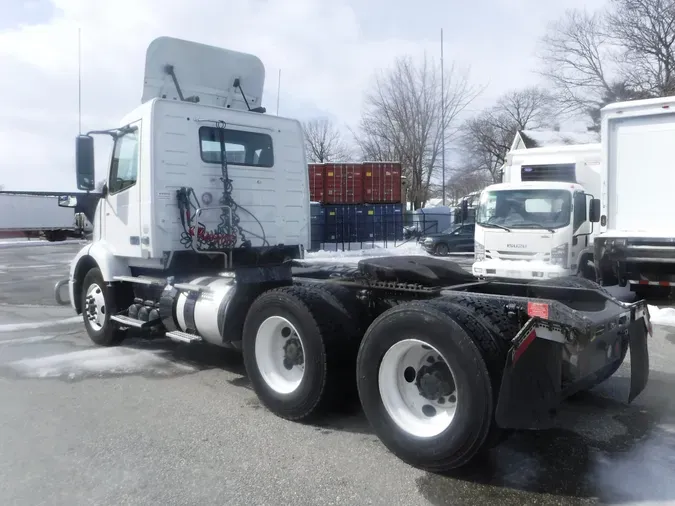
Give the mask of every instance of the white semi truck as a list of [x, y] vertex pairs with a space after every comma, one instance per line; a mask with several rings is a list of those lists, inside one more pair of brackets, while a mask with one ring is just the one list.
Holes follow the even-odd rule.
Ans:
[[2, 192], [0, 196], [0, 238], [17, 237], [38, 237], [42, 236], [49, 241], [62, 241], [68, 238], [82, 238], [92, 231], [92, 225], [82, 213], [77, 213], [70, 209], [59, 207], [57, 197], [53, 196], [35, 194]]
[[[392, 256], [362, 260], [357, 266], [313, 264], [302, 259], [310, 240], [309, 186], [301, 124], [296, 120], [266, 115], [261, 105], [265, 68], [255, 56], [165, 37], [154, 40], [148, 48], [142, 104], [123, 118], [118, 127], [77, 137], [76, 170], [79, 190], [94, 191], [94, 134], [109, 135], [115, 140], [106, 184], [101, 194], [62, 196], [60, 205], [87, 207], [95, 227], [93, 242], [82, 248], [71, 263], [69, 277], [55, 285], [56, 298], [81, 315], [89, 339], [101, 346], [117, 345], [131, 332], [169, 338], [193, 347], [205, 343], [242, 351], [247, 373], [260, 402], [280, 417], [298, 421], [332, 409], [356, 393], [378, 437], [400, 458], [421, 468], [440, 471], [463, 466], [484, 448], [498, 444], [512, 429], [550, 427], [555, 408], [570, 394], [593, 386], [613, 374], [631, 348], [631, 400], [644, 389], [648, 376], [647, 336], [650, 328], [645, 303], [625, 304], [609, 296], [596, 284], [573, 279], [483, 284], [451, 262], [424, 256]], [[61, 296], [66, 285], [70, 300]]]
[[654, 296], [668, 296], [675, 283], [675, 209], [671, 201], [675, 184], [675, 171], [673, 165], [672, 143], [675, 138], [675, 97], [671, 97], [616, 103], [607, 106], [601, 110], [602, 160], [602, 200], [601, 233], [595, 237], [595, 253], [599, 277], [603, 284], [629, 286], [639, 297]]
[[593, 236], [598, 230], [600, 203], [600, 144], [586, 144], [516, 150], [509, 153], [505, 164], [503, 182], [487, 187], [481, 194], [476, 218], [473, 273], [480, 278], [503, 278], [540, 279], [578, 275], [591, 280], [596, 280], [593, 259]]

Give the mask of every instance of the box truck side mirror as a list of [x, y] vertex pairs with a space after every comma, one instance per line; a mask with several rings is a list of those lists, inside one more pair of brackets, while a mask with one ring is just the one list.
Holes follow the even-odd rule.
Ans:
[[592, 223], [596, 223], [600, 221], [601, 208], [600, 199], [591, 199], [589, 209], [589, 221]]
[[468, 220], [468, 201], [466, 200], [462, 200], [461, 203], [461, 219], [462, 223]]
[[95, 189], [95, 169], [94, 146], [94, 138], [88, 135], [79, 135], [76, 140], [76, 171], [77, 189], [82, 190], [91, 191]]

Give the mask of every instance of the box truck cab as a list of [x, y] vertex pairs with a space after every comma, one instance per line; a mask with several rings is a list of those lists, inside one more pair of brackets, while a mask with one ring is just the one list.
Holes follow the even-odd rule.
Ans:
[[667, 295], [675, 284], [675, 211], [672, 206], [673, 190], [675, 186], [672, 147], [675, 136], [675, 96], [655, 99], [639, 100], [608, 105], [601, 110], [602, 160], [602, 233], [595, 238], [595, 252], [599, 276], [603, 284], [630, 285], [632, 290], [644, 295]]
[[476, 217], [473, 274], [479, 277], [533, 279], [548, 278], [578, 274], [595, 280], [593, 261], [593, 235], [595, 231], [594, 222], [599, 221], [600, 201], [596, 198], [600, 192], [600, 144], [589, 144], [511, 151], [504, 168], [504, 183], [489, 186], [481, 193]]

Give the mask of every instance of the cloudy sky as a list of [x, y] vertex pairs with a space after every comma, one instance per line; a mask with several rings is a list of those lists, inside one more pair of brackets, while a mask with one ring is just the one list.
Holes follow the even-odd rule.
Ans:
[[74, 189], [74, 138], [78, 132], [77, 33], [81, 28], [82, 52], [82, 118], [83, 130], [116, 126], [120, 117], [140, 103], [145, 53], [148, 43], [157, 36], [166, 35], [257, 54], [266, 66], [267, 78], [263, 105], [275, 112], [278, 69], [282, 68], [280, 114], [303, 119], [328, 115], [344, 126], [357, 124], [363, 96], [377, 71], [387, 68], [397, 55], [439, 55], [440, 29], [444, 29], [446, 62], [470, 69], [471, 82], [488, 87], [471, 110], [487, 106], [502, 92], [537, 82], [535, 46], [549, 22], [559, 17], [565, 9], [585, 6], [590, 10], [602, 5], [603, 0], [472, 0], [468, 2], [433, 0], [196, 0], [183, 2], [145, 0], [0, 0], [0, 182], [6, 189], [67, 190]]

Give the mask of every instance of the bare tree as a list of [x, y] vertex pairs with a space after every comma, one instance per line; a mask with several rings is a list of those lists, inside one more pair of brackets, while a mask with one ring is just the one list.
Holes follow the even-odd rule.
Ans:
[[309, 120], [303, 124], [307, 156], [310, 162], [319, 163], [334, 161], [347, 161], [351, 155], [351, 151], [349, 147], [343, 139], [341, 133], [330, 120], [323, 118]]
[[550, 80], [556, 89], [558, 101], [567, 112], [578, 113], [597, 108], [602, 102], [602, 97], [611, 90], [611, 70], [607, 68], [613, 59], [611, 42], [605, 34], [605, 19], [602, 13], [591, 13], [581, 10], [567, 10], [561, 19], [549, 26], [548, 33], [542, 40], [542, 48], [539, 56], [545, 67], [540, 73]]
[[376, 77], [373, 91], [367, 94], [356, 140], [364, 158], [377, 159], [384, 157], [400, 161], [406, 178], [409, 198], [415, 209], [421, 208], [427, 198], [432, 175], [440, 166], [444, 131], [446, 144], [450, 143], [458, 133], [457, 117], [478, 94], [469, 84], [467, 76], [452, 65], [446, 71], [445, 86], [441, 86], [440, 67], [425, 57], [417, 63], [409, 57], [396, 59], [394, 66]]
[[675, 0], [611, 0], [607, 20], [608, 32], [614, 43], [622, 48], [621, 65], [623, 76], [632, 89], [637, 93], [652, 96], [665, 96], [673, 94], [675, 90]]
[[538, 87], [531, 87], [521, 90], [508, 92], [499, 99], [494, 107], [487, 109], [465, 122], [463, 129], [462, 148], [465, 159], [464, 167], [459, 171], [464, 174], [476, 172], [489, 175], [493, 182], [499, 181], [501, 169], [517, 131], [528, 129], [536, 129], [553, 126], [558, 117], [554, 109], [554, 98], [546, 91]]
[[599, 109], [612, 102], [668, 95], [675, 91], [675, 0], [610, 0], [607, 10], [591, 13], [581, 10], [568, 10], [561, 19], [551, 25], [546, 36], [542, 40], [542, 46], [539, 56], [544, 66], [541, 72], [554, 86], [558, 100], [563, 110], [572, 114], [584, 113], [590, 116], [593, 130], [599, 130]]
[[481, 190], [492, 182], [492, 175], [485, 171], [480, 170], [476, 171], [472, 171], [459, 169], [452, 172], [446, 186], [447, 190], [446, 193], [452, 201], [457, 201], [463, 197], [473, 192]]

